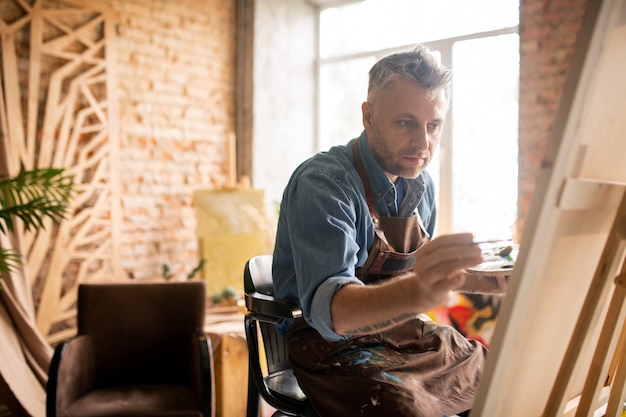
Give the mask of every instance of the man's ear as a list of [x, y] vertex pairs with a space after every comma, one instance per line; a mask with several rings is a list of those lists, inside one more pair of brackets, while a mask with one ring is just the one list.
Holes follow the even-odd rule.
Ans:
[[363, 102], [361, 107], [362, 111], [362, 115], [363, 123], [365, 129], [368, 130], [371, 128], [372, 114], [372, 109], [370, 103], [366, 101], [367, 102]]

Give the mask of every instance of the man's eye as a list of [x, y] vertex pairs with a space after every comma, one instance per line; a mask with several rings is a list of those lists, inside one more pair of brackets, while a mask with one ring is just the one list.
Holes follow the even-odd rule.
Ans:
[[440, 125], [441, 124], [435, 123], [431, 123], [429, 124], [428, 125], [428, 129], [431, 131], [437, 131], [439, 129]]
[[413, 123], [412, 121], [404, 120], [402, 121], [400, 121], [399, 124], [404, 127], [410, 127], [414, 124]]

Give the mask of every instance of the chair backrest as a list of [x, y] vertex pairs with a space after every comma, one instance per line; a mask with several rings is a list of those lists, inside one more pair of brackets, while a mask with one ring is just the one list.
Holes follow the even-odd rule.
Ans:
[[186, 368], [187, 359], [194, 348], [195, 337], [202, 332], [205, 314], [206, 290], [205, 281], [187, 281], [181, 282], [99, 283], [87, 283], [79, 285], [78, 296], [78, 334], [89, 334], [93, 344], [94, 355], [97, 360], [96, 378], [99, 385], [107, 385], [150, 383], [189, 383], [192, 371]]
[[[244, 290], [246, 294], [251, 295], [257, 293], [270, 296], [274, 296], [274, 290], [272, 276], [272, 255], [261, 255], [250, 259], [246, 265], [244, 273]], [[275, 330], [274, 324], [265, 322], [259, 322], [267, 364], [268, 371], [271, 373], [278, 372], [291, 367], [288, 360], [288, 355], [286, 341], [284, 337]], [[263, 314], [261, 311], [252, 311], [256, 313]]]
[[256, 292], [267, 295], [274, 295], [272, 272], [272, 255], [261, 255], [252, 258], [248, 261], [244, 275], [244, 289], [245, 293], [250, 294]]

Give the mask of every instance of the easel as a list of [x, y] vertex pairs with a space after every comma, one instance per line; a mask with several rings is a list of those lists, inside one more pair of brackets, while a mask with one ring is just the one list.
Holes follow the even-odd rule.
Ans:
[[[626, 373], [624, 369], [626, 353], [626, 263], [626, 192], [622, 200], [593, 280], [569, 345], [543, 415], [544, 417], [557, 416], [565, 407], [565, 394], [570, 383], [586, 337], [594, 324], [590, 318], [599, 316], [603, 305], [602, 296], [607, 286], [611, 286], [613, 266], [619, 267], [620, 272], [614, 279], [613, 291], [601, 332], [576, 411], [575, 417], [592, 416], [605, 383], [611, 387], [609, 400], [605, 416], [610, 417], [620, 417], [626, 392]], [[612, 356], [612, 363], [608, 362]]]
[[602, 415], [604, 406], [607, 417], [620, 416], [626, 393], [626, 148], [626, 84], [622, 81], [626, 64], [626, 0], [590, 0], [588, 7], [548, 145], [514, 269], [500, 313], [478, 393], [471, 413], [472, 417], [588, 417]]

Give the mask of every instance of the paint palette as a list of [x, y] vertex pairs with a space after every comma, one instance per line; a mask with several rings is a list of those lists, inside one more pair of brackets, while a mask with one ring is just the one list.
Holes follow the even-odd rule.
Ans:
[[484, 243], [479, 243], [482, 250], [483, 262], [473, 267], [466, 269], [466, 273], [470, 275], [491, 276], [510, 276], [513, 270], [519, 249], [519, 245], [507, 240]]

